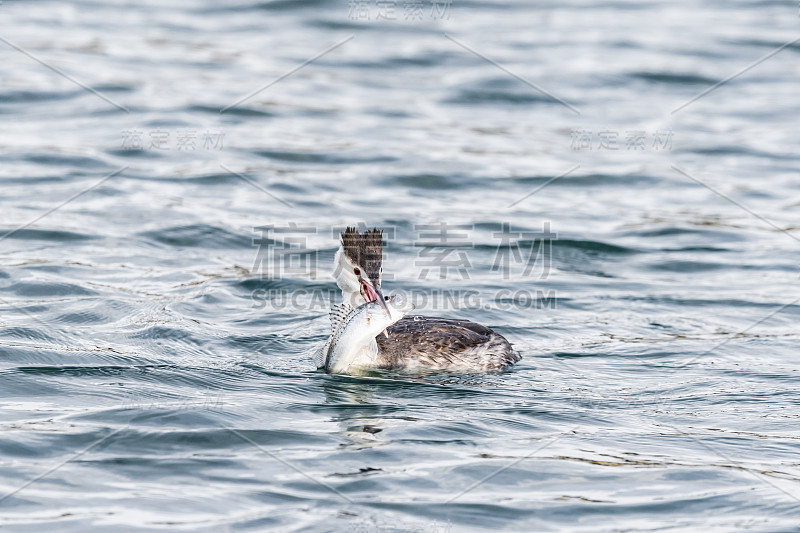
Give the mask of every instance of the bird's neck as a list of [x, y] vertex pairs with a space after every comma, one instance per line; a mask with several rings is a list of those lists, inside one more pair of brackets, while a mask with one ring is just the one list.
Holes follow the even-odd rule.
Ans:
[[342, 288], [342, 302], [350, 305], [354, 308], [358, 307], [366, 303], [360, 292], [353, 292], [347, 289]]

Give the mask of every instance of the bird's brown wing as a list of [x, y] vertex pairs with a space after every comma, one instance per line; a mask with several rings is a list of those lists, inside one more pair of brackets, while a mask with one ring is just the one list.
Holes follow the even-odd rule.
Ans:
[[433, 368], [473, 368], [477, 369], [502, 368], [519, 360], [520, 356], [513, 349], [506, 339], [489, 328], [470, 321], [417, 315], [405, 317], [387, 329], [389, 338], [379, 334], [377, 341], [381, 366], [392, 367], [410, 366], [415, 363]]

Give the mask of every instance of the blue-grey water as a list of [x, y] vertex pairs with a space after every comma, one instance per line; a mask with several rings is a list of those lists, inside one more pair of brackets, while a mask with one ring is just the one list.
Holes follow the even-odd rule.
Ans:
[[[396, 1], [3, 1], [0, 14], [0, 530], [29, 531], [800, 531], [800, 359], [797, 324], [800, 317], [800, 154], [798, 150], [800, 19], [796, 1]], [[330, 273], [338, 231], [350, 223], [386, 228], [384, 290], [411, 293], [424, 313], [472, 319], [505, 334], [525, 358], [506, 373], [420, 375], [384, 372], [364, 377], [330, 376], [314, 370], [310, 352], [326, 339], [328, 297], [338, 295]], [[428, 236], [444, 227], [457, 235], [445, 245]]]

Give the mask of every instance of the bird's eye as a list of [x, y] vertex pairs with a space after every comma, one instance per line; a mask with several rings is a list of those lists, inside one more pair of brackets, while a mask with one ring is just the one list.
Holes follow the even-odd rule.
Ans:
[[358, 276], [359, 275], [361, 274], [360, 269], [356, 267], [355, 267], [353, 271], [354, 271], [354, 274]]
[[391, 301], [391, 297], [389, 296], [385, 296], [384, 298], [386, 302], [387, 302]]

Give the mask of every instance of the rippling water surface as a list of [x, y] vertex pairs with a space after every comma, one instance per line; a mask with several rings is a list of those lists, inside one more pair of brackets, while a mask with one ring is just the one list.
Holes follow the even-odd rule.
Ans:
[[[800, 240], [797, 129], [800, 19], [796, 2], [515, 2], [335, 2], [323, 0], [250, 2], [11, 2], [0, 4], [0, 153], [0, 429], [0, 528], [12, 531], [472, 531], [797, 531], [800, 526], [798, 341]], [[363, 379], [315, 372], [309, 353], [327, 337], [326, 296], [337, 289], [329, 274], [339, 228], [356, 222], [388, 228], [384, 289], [414, 293], [426, 313], [473, 319], [504, 333], [525, 357], [511, 372], [483, 375], [378, 373]], [[464, 225], [466, 269], [421, 273], [421, 225]], [[272, 251], [286, 246], [310, 250], [276, 275], [268, 269]], [[527, 274], [524, 255], [545, 228], [558, 235]], [[502, 245], [503, 227], [520, 238]]]

